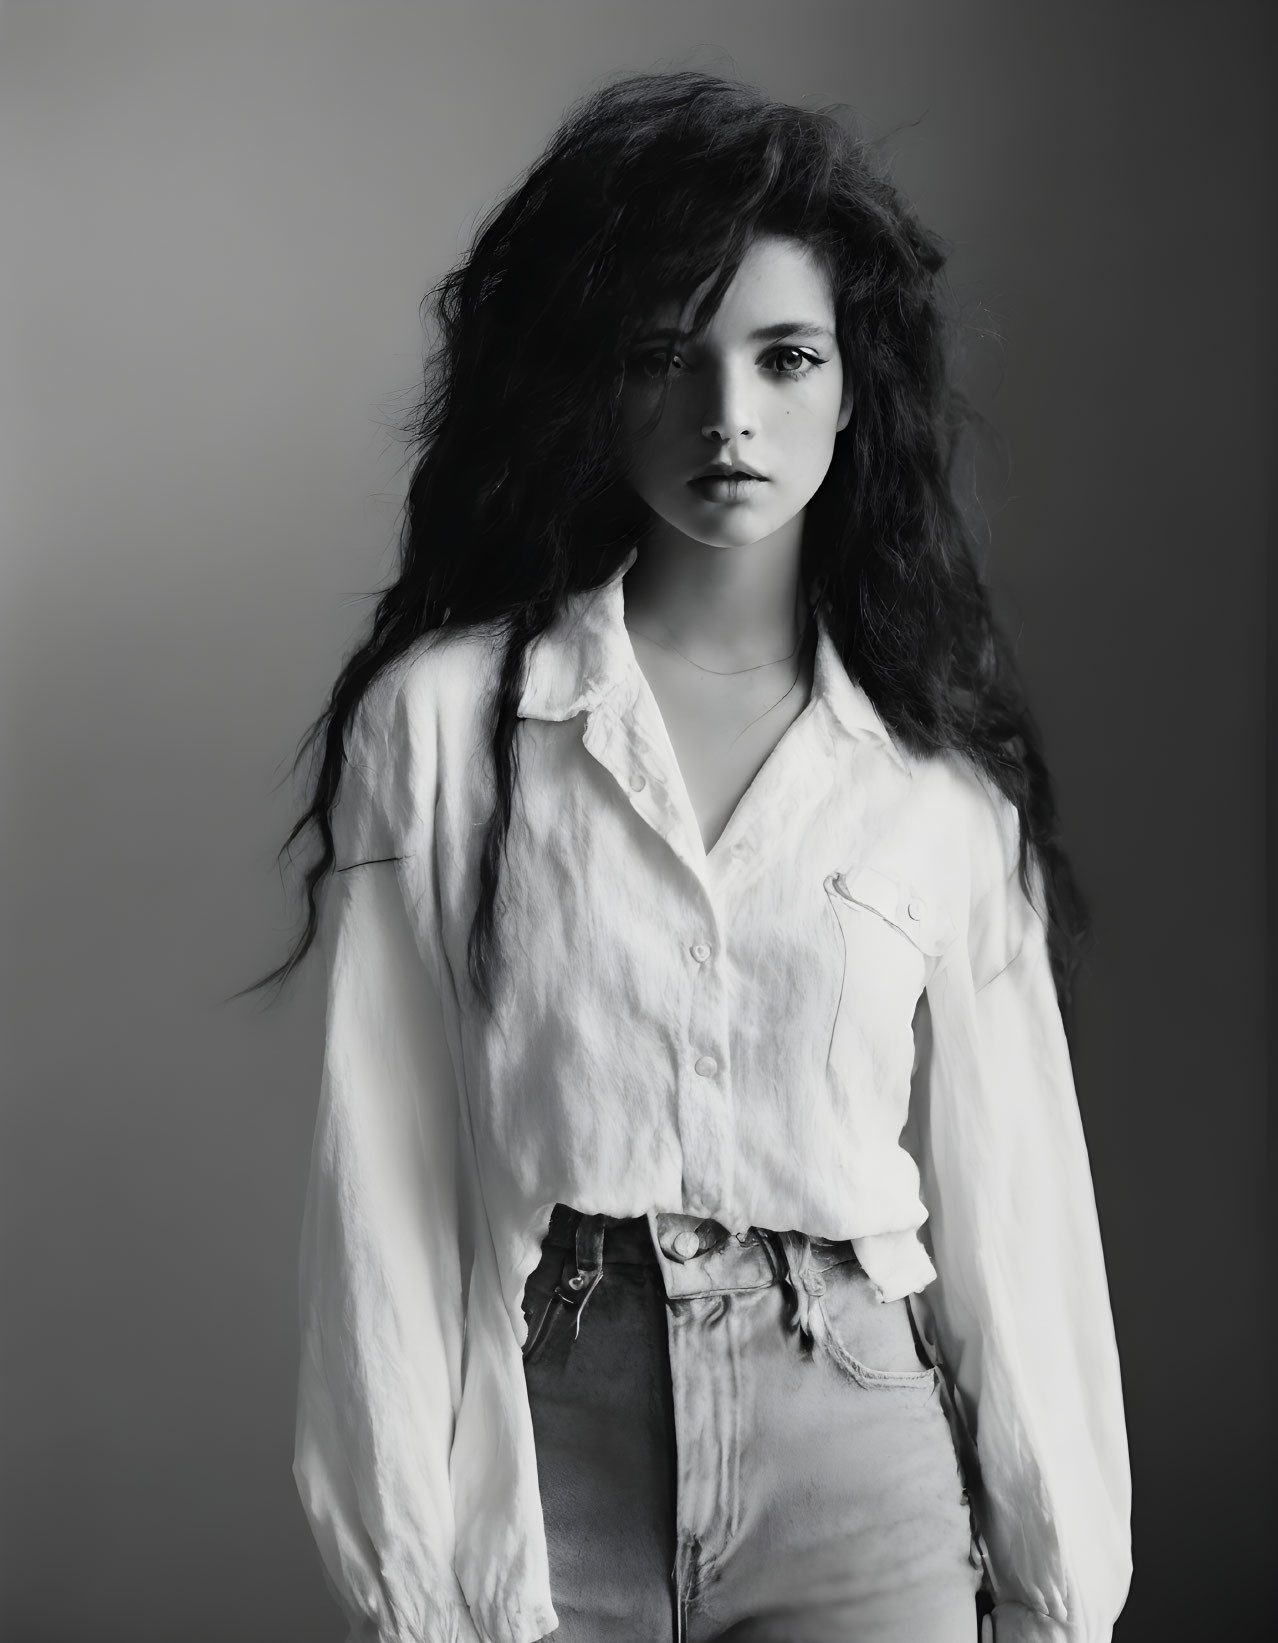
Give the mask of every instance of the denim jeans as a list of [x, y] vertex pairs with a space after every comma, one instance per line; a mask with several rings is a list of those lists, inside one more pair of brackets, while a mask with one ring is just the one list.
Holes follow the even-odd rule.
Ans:
[[737, 1236], [693, 1216], [657, 1214], [626, 1221], [583, 1215], [559, 1205], [522, 1303], [530, 1328], [524, 1356], [560, 1643], [975, 1643], [980, 1573], [967, 1497], [936, 1371], [925, 1359], [906, 1301], [879, 1303], [849, 1244], [755, 1229]]

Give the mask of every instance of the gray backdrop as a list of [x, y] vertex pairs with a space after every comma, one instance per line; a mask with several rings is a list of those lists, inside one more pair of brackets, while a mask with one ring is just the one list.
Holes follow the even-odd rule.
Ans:
[[4, 230], [3, 631], [6, 803], [3, 1395], [3, 1637], [7, 1643], [254, 1643], [342, 1637], [291, 1482], [296, 1244], [320, 1062], [320, 980], [311, 965], [276, 1012], [221, 1001], [281, 956], [294, 918], [272, 860], [294, 812], [286, 765], [390, 567], [404, 472], [391, 426], [411, 400], [420, 366], [419, 300], [576, 95], [620, 68], [735, 67], [782, 97], [849, 101], [891, 144], [895, 174], [954, 247], [953, 278], [991, 341], [970, 367], [981, 407], [1007, 436], [1010, 465], [990, 471], [988, 572], [1017, 641], [1100, 935], [1083, 996], [1077, 1071], [1108, 1251], [1132, 1433], [1137, 1576], [1120, 1640], [1197, 1638], [1250, 1613], [1261, 1571], [1260, 1438], [1268, 1396], [1259, 1314], [1263, 1140], [1263, 572], [1273, 287], [1267, 14], [1260, 5], [1065, 3], [552, 3], [68, 4], [9, 3], [0, 19], [0, 176]]

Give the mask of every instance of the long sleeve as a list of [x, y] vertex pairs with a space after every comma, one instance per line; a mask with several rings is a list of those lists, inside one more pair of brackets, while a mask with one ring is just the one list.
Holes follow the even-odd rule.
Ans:
[[929, 1046], [916, 1065], [913, 1114], [937, 1277], [924, 1296], [978, 1456], [979, 1476], [973, 1489], [994, 1586], [996, 1643], [1107, 1643], [1130, 1584], [1130, 1474], [1118, 1360], [1092, 1182], [1067, 1045], [1050, 969], [1045, 924], [1011, 872], [982, 900], [966, 953], [940, 971], [928, 999]]
[[[477, 1635], [454, 1570], [454, 1517], [448, 1462], [460, 1392], [466, 1255], [459, 1232], [457, 1191], [458, 1095], [441, 1013], [437, 952], [418, 938], [424, 919], [409, 920], [404, 890], [403, 824], [415, 792], [431, 792], [430, 772], [405, 770], [407, 750], [377, 688], [354, 721], [334, 824], [337, 863], [322, 921], [328, 981], [323, 1074], [301, 1238], [299, 1291], [301, 1339], [294, 1477], [323, 1560], [326, 1583], [349, 1617], [350, 1643], [474, 1643]], [[428, 834], [414, 831], [415, 850]]]

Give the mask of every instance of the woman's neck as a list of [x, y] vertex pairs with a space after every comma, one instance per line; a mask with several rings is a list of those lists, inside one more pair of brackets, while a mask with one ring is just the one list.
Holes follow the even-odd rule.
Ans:
[[793, 652], [806, 625], [799, 595], [801, 532], [797, 530], [743, 546], [708, 546], [655, 522], [624, 582], [625, 625], [649, 636], [663, 631], [682, 654], [709, 669], [727, 671], [747, 668]]

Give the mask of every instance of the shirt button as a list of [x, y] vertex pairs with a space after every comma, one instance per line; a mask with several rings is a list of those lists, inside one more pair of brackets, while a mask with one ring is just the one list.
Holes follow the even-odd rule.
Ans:
[[629, 785], [631, 790], [636, 793], [641, 792], [646, 786], [646, 779], [644, 775], [636, 772], [629, 778]]
[[913, 899], [909, 901], [906, 911], [909, 917], [914, 920], [919, 920], [923, 915], [925, 905], [923, 901], [918, 899]]
[[699, 1253], [700, 1241], [696, 1232], [690, 1229], [685, 1229], [676, 1234], [671, 1242], [671, 1252], [682, 1260], [688, 1260]]
[[711, 952], [710, 946], [704, 942], [698, 942], [692, 946], [690, 950], [693, 957], [698, 963], [704, 963], [709, 959]]
[[714, 1076], [718, 1070], [717, 1060], [712, 1056], [706, 1055], [698, 1058], [695, 1064], [695, 1070], [698, 1075], [709, 1078]]

